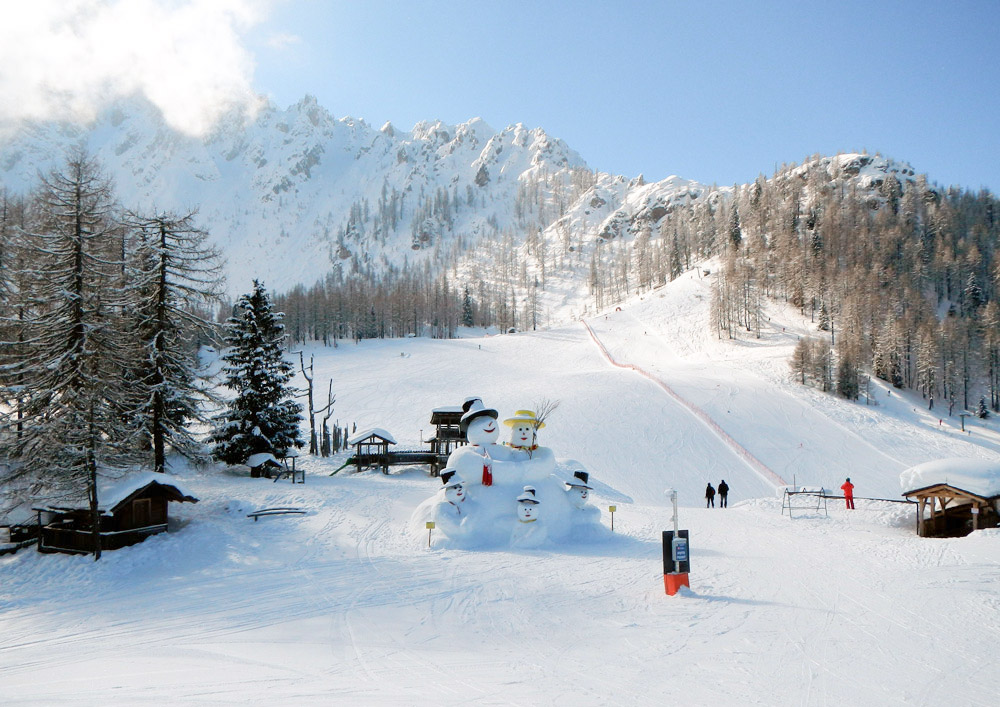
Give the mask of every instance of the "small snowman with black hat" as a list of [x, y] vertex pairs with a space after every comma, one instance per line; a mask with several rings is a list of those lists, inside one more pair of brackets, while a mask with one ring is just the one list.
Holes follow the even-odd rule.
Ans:
[[518, 509], [517, 508], [518, 520], [522, 523], [533, 523], [538, 519], [539, 502], [536, 496], [536, 489], [531, 486], [524, 486], [522, 494], [517, 497]]
[[541, 505], [534, 486], [524, 486], [523, 491], [517, 498], [517, 517], [519, 522], [512, 529], [510, 542], [513, 547], [536, 547], [544, 543], [548, 537], [548, 531], [543, 522], [539, 522]]
[[567, 497], [573, 507], [579, 509], [586, 507], [589, 497], [589, 491], [593, 489], [588, 485], [589, 479], [589, 473], [585, 471], [579, 470], [574, 472], [573, 478], [565, 482], [568, 487], [566, 491]]
[[475, 513], [475, 502], [466, 495], [463, 480], [454, 468], [444, 468], [441, 473], [442, 489], [418, 507], [413, 517], [422, 529], [426, 520], [433, 520], [436, 524], [436, 528], [446, 539], [457, 540], [468, 533], [467, 524]]
[[445, 500], [452, 506], [460, 516], [462, 513], [461, 505], [466, 499], [462, 479], [458, 476], [455, 469], [446, 468], [441, 472], [440, 477], [443, 484]]

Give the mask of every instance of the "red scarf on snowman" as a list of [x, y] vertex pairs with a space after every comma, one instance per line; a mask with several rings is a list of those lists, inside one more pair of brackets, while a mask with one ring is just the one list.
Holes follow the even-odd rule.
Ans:
[[492, 467], [492, 459], [489, 457], [485, 448], [480, 448], [481, 453], [484, 458], [482, 477], [482, 486], [492, 486], [493, 482]]

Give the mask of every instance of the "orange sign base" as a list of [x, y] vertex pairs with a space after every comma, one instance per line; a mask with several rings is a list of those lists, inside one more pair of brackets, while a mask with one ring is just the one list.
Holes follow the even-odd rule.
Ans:
[[690, 588], [688, 573], [671, 573], [667, 574], [664, 574], [664, 581], [666, 594], [671, 596], [675, 595], [681, 586], [686, 586]]

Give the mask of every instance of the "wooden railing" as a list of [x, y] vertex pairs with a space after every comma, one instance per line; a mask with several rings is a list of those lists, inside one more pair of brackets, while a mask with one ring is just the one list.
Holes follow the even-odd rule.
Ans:
[[[51, 552], [56, 551], [65, 552], [86, 553], [93, 552], [93, 532], [88, 529], [54, 527], [50, 525], [43, 527], [39, 541], [39, 552]], [[102, 549], [111, 550], [134, 544], [141, 541], [150, 535], [167, 531], [167, 523], [116, 531], [100, 531]]]

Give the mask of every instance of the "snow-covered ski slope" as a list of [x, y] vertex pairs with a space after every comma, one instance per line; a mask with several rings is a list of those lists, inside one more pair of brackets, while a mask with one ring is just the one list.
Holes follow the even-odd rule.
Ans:
[[[29, 550], [0, 559], [0, 705], [100, 704], [623, 705], [994, 705], [1000, 669], [992, 653], [1000, 638], [1000, 532], [984, 530], [959, 540], [917, 539], [911, 506], [863, 501], [850, 513], [831, 500], [828, 514], [798, 511], [794, 520], [781, 513], [775, 478], [835, 488], [850, 474], [859, 497], [899, 498], [898, 472], [911, 464], [946, 456], [996, 458], [1000, 443], [991, 421], [940, 421], [916, 399], [877, 389], [878, 406], [844, 402], [789, 382], [787, 360], [797, 336], [810, 330], [796, 311], [774, 308], [761, 340], [720, 341], [707, 329], [708, 282], [693, 272], [608, 314], [549, 331], [447, 341], [406, 339], [315, 349], [317, 386], [333, 377], [339, 420], [387, 429], [405, 449], [430, 436], [429, 412], [476, 394], [505, 417], [542, 399], [561, 401], [539, 439], [562, 459], [575, 458], [590, 470], [596, 506], [617, 505], [614, 534], [601, 541], [532, 550], [475, 552], [427, 548], [427, 532], [410, 528], [411, 511], [442, 485], [419, 468], [327, 476], [341, 461], [299, 459], [307, 470], [306, 485], [247, 478], [245, 470], [177, 470], [200, 503], [173, 507], [173, 532], [101, 558], [42, 556]], [[670, 598], [663, 592], [660, 531], [670, 528], [668, 486], [680, 492], [680, 524], [692, 532], [692, 590]], [[703, 509], [703, 486], [724, 478], [732, 488], [729, 509]], [[246, 513], [266, 506], [300, 506], [309, 513], [249, 520]]]

